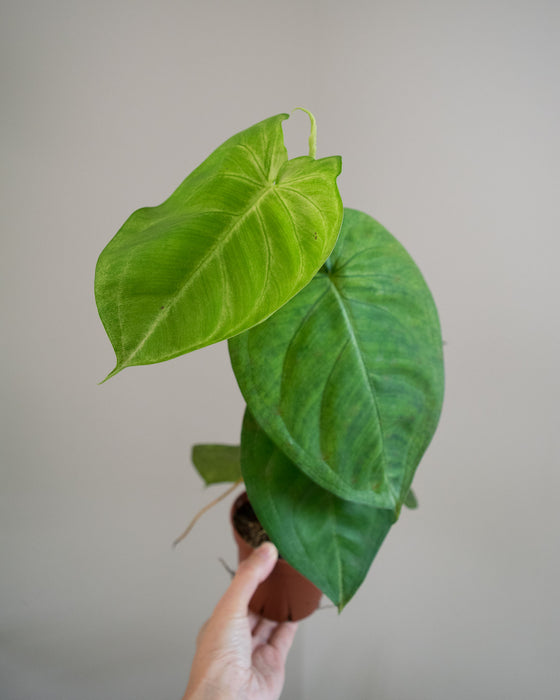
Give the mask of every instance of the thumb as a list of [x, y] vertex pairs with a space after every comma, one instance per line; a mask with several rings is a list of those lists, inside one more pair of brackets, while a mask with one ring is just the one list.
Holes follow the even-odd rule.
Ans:
[[278, 558], [278, 551], [272, 542], [265, 542], [259, 547], [246, 559], [240, 563], [236, 573], [229, 587], [217, 606], [217, 610], [229, 616], [246, 616], [249, 603], [259, 584], [265, 580], [271, 573]]

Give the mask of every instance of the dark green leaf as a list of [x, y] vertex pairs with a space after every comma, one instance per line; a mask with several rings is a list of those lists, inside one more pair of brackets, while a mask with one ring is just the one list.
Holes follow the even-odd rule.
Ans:
[[306, 285], [332, 251], [342, 221], [342, 205], [335, 181], [341, 170], [341, 159], [337, 156], [316, 160], [309, 156], [288, 160], [283, 140], [282, 123], [289, 116], [281, 113], [231, 137], [194, 170], [168, 199], [159, 206], [140, 209], [132, 214], [101, 254], [96, 268], [95, 291], [99, 313], [117, 356], [117, 364], [110, 377], [127, 366], [157, 363], [230, 337], [261, 322]]
[[199, 444], [193, 446], [191, 458], [194, 465], [200, 475], [207, 485], [225, 482], [236, 482], [241, 478], [240, 457], [240, 446], [216, 444]]
[[412, 489], [410, 489], [404, 501], [404, 505], [408, 508], [413, 510], [418, 508], [418, 501], [416, 496]]
[[394, 509], [397, 515], [411, 484], [413, 474], [437, 426], [443, 398], [443, 368], [441, 336], [436, 308], [422, 275], [406, 251], [380, 224], [362, 212], [346, 209], [338, 245], [322, 270], [300, 293], [264, 323], [229, 341], [230, 353], [235, 374], [248, 405], [256, 420], [282, 451], [317, 484], [346, 500]]
[[319, 486], [296, 467], [274, 444], [260, 428], [247, 410], [244, 421], [242, 435], [242, 471], [249, 499], [261, 523], [286, 560], [322, 590], [341, 610], [354, 594], [364, 579], [376, 554], [395, 518], [391, 511], [343, 500]]

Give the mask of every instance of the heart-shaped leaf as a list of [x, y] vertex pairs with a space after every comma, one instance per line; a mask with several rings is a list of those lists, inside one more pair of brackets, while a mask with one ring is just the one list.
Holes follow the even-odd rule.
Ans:
[[191, 458], [196, 469], [206, 484], [207, 485], [226, 482], [235, 482], [241, 479], [240, 454], [240, 446], [236, 445], [212, 444], [198, 444], [193, 446]]
[[279, 450], [246, 410], [242, 433], [242, 472], [249, 499], [262, 525], [285, 559], [319, 588], [342, 610], [364, 580], [372, 561], [394, 521], [394, 514], [389, 510], [343, 500], [319, 486], [301, 471]]
[[230, 337], [261, 322], [306, 285], [333, 249], [342, 221], [342, 205], [335, 181], [341, 170], [341, 159], [337, 156], [316, 160], [311, 155], [288, 160], [283, 140], [282, 123], [289, 115], [279, 114], [233, 136], [212, 153], [163, 204], [134, 212], [100, 255], [96, 268], [95, 291], [99, 313], [117, 356], [117, 364], [110, 377], [127, 366], [157, 363]]
[[256, 420], [282, 451], [317, 484], [344, 499], [398, 511], [409, 491], [413, 474], [437, 426], [443, 398], [442, 342], [436, 307], [422, 275], [406, 251], [380, 224], [362, 212], [346, 209], [339, 241], [329, 260], [308, 286], [264, 323], [229, 341], [230, 353], [234, 371], [246, 401]]

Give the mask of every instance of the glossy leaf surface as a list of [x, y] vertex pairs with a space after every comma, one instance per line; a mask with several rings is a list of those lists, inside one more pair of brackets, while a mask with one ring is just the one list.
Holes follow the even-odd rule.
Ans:
[[341, 170], [341, 159], [337, 156], [316, 160], [308, 155], [289, 160], [283, 140], [282, 123], [289, 116], [281, 113], [231, 137], [194, 170], [168, 199], [159, 206], [143, 208], [133, 213], [100, 255], [96, 268], [95, 291], [98, 310], [117, 357], [117, 365], [109, 377], [128, 366], [160, 362], [238, 334], [268, 317], [308, 283], [335, 246], [342, 219], [342, 204], [335, 181]]
[[437, 426], [443, 398], [443, 369], [441, 336], [436, 308], [425, 281], [409, 255], [387, 230], [365, 213], [345, 209], [343, 227], [333, 254], [311, 283], [266, 322], [230, 341], [230, 355], [239, 386], [254, 417], [283, 453], [319, 485], [344, 499], [399, 511], [408, 491], [416, 468]]
[[240, 455], [240, 446], [217, 444], [199, 444], [193, 446], [191, 458], [196, 469], [207, 485], [226, 482], [233, 482], [237, 481], [241, 478]]
[[354, 594], [364, 579], [376, 554], [395, 519], [391, 511], [343, 500], [319, 486], [295, 466], [272, 442], [247, 411], [245, 416], [242, 433], [242, 471], [249, 499], [261, 523], [286, 560], [322, 590], [341, 610]]

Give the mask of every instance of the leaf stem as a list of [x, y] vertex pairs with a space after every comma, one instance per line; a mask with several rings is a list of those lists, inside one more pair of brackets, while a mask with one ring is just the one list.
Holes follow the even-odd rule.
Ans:
[[186, 538], [202, 515], [216, 505], [234, 491], [237, 486], [243, 481], [240, 477], [230, 488], [228, 488], [225, 492], [201, 509], [193, 518], [183, 533], [175, 539], [172, 546], [176, 547], [182, 540]]
[[311, 127], [310, 134], [308, 144], [309, 142], [309, 156], [315, 159], [316, 158], [317, 130], [316, 121], [314, 115], [308, 110], [302, 107], [296, 107], [293, 111], [299, 110], [304, 112], [310, 117]]

